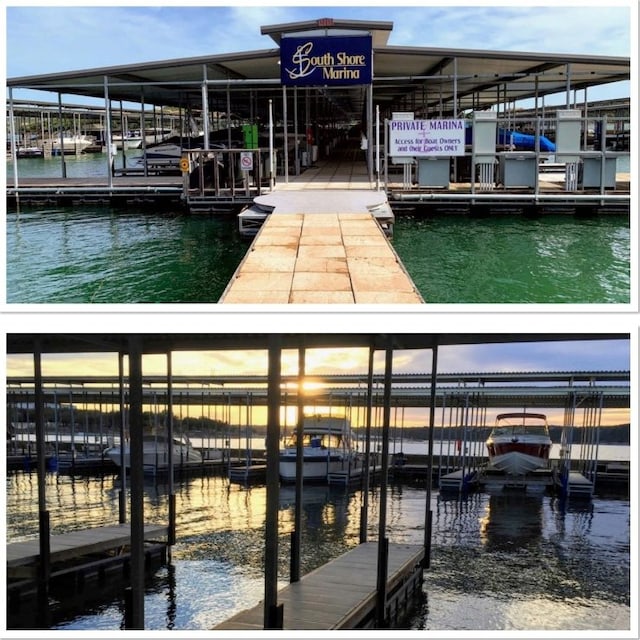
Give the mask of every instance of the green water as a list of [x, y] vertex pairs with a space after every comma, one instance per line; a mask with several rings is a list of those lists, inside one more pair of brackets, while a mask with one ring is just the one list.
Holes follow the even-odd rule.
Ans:
[[214, 303], [218, 300], [249, 246], [239, 238], [235, 219], [204, 216], [186, 216], [179, 214], [159, 214], [86, 207], [81, 210], [57, 208], [36, 210], [32, 209], [9, 213], [7, 217], [7, 303]]
[[571, 216], [548, 216], [532, 219], [520, 216], [494, 216], [487, 218], [474, 218], [454, 216], [429, 218], [409, 216], [398, 217], [394, 232], [393, 244], [426, 303], [630, 303], [630, 232], [626, 217], [603, 215], [587, 219]]
[[[138, 209], [83, 205], [72, 207], [45, 205], [6, 212], [7, 303], [216, 303], [250, 245], [239, 237], [236, 216], [189, 216]], [[427, 217], [403, 213], [398, 216], [392, 243], [427, 304], [517, 303], [630, 303], [630, 231], [628, 217], [603, 215], [587, 219], [571, 216], [546, 216], [534, 219], [514, 215], [479, 218], [456, 216]], [[102, 153], [64, 159], [69, 177], [101, 175], [106, 171]], [[60, 158], [19, 160], [19, 175], [25, 177], [60, 175]], [[135, 164], [136, 151], [129, 152], [126, 163]], [[10, 178], [13, 166], [9, 161], [5, 171]], [[115, 166], [124, 164], [120, 154]]]
[[[68, 207], [25, 208], [7, 213], [7, 303], [216, 303], [250, 245], [239, 237], [235, 216], [192, 216], [84, 206], [80, 209]], [[605, 216], [583, 219], [568, 216], [528, 219], [518, 216], [483, 218], [453, 217], [421, 218], [403, 214], [398, 217], [392, 244], [427, 303], [629, 303], [630, 291], [630, 233], [626, 218]]]

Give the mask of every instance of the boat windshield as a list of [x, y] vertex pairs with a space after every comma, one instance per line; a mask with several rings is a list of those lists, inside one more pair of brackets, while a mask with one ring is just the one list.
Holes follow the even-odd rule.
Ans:
[[[303, 447], [336, 449], [342, 447], [342, 439], [340, 435], [324, 433], [320, 434], [308, 433], [304, 433], [302, 442]], [[285, 440], [285, 447], [296, 447], [297, 441], [297, 434], [293, 434]]]
[[532, 435], [548, 435], [548, 430], [545, 424], [524, 424], [507, 425], [503, 425], [495, 427], [492, 432], [492, 436]]

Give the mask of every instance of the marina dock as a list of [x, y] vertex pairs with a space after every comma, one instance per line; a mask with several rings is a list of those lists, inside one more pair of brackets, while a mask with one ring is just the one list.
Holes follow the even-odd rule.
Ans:
[[[75, 561], [84, 556], [99, 553], [106, 553], [127, 546], [131, 542], [130, 525], [112, 525], [54, 535], [50, 535], [50, 563], [67, 563]], [[7, 574], [9, 578], [35, 576], [40, 552], [38, 539], [7, 544], [6, 553]], [[155, 540], [167, 537], [168, 531], [167, 526], [155, 525], [146, 525], [144, 529], [145, 540]]]
[[[629, 371], [595, 371], [443, 374], [439, 379], [435, 356], [431, 373], [393, 373], [394, 350], [436, 350], [441, 345], [525, 342], [551, 340], [602, 340], [604, 335], [628, 340], [628, 334], [501, 334], [152, 334], [146, 335], [98, 334], [10, 334], [8, 354], [33, 353], [35, 375], [11, 376], [7, 397], [8, 414], [18, 422], [10, 433], [31, 429], [29, 417], [18, 412], [29, 402], [33, 402], [37, 478], [20, 473], [13, 483], [10, 524], [15, 536], [41, 538], [26, 549], [20, 541], [7, 549], [9, 609], [28, 619], [32, 610], [42, 612], [41, 628], [52, 628], [45, 599], [48, 593], [70, 608], [79, 606], [75, 598], [103, 597], [93, 585], [115, 592], [119, 603], [125, 598], [124, 629], [144, 629], [145, 581], [177, 541], [178, 521], [187, 534], [181, 541], [198, 545], [198, 559], [205, 553], [198, 523], [216, 522], [211, 530], [212, 557], [233, 570], [249, 560], [264, 579], [264, 591], [220, 610], [206, 625], [226, 629], [279, 628], [346, 629], [399, 627], [416, 594], [422, 595], [423, 570], [430, 566], [433, 496], [431, 483], [414, 493], [411, 521], [388, 515], [389, 497], [403, 492], [387, 491], [393, 407], [468, 407], [471, 401], [500, 408], [511, 403], [589, 411], [574, 435], [574, 418], [562, 429], [561, 440], [577, 446], [600, 441], [601, 411], [629, 407]], [[277, 366], [240, 375], [174, 375], [170, 357], [165, 372], [142, 376], [143, 354], [229, 350], [268, 349], [269, 364], [280, 363], [284, 351], [347, 347], [371, 348], [366, 393], [362, 386], [363, 373], [314, 375], [324, 390], [313, 395], [314, 404], [360, 409], [379, 405], [383, 412], [383, 428], [379, 433], [366, 429], [367, 451], [381, 451], [380, 482], [373, 505], [365, 484], [362, 503], [348, 492], [335, 496], [335, 510], [325, 511], [324, 502], [332, 490], [294, 492], [279, 487], [280, 412], [299, 403], [296, 393], [282, 394], [281, 388], [296, 379], [301, 390], [304, 371], [288, 377]], [[144, 480], [144, 406], [162, 407], [173, 398], [173, 414], [188, 406], [200, 407], [201, 417], [220, 414], [209, 409], [222, 403], [233, 416], [232, 408], [247, 409], [247, 427], [251, 406], [265, 406], [270, 417], [264, 442], [267, 463], [265, 488], [231, 489], [225, 478], [186, 484], [178, 494], [172, 483], [160, 493]], [[105, 416], [120, 402], [126, 383], [129, 397], [131, 468], [125, 492], [117, 479], [50, 482], [45, 462], [48, 411], [61, 398], [72, 404], [79, 381], [84, 383], [74, 402], [89, 407], [98, 399]], [[413, 465], [425, 460], [432, 469], [434, 447], [447, 441], [447, 461], [469, 470], [470, 459], [480, 463], [469, 429], [483, 428], [486, 415], [480, 411], [465, 419], [465, 434], [443, 432], [459, 423], [459, 415], [450, 411], [448, 423], [420, 448], [423, 458], [415, 461], [394, 449], [392, 468], [401, 460]], [[41, 376], [41, 353], [76, 353], [81, 349], [118, 354], [132, 361], [125, 384], [125, 375], [92, 376], [75, 367], [67, 376]], [[303, 535], [306, 526], [324, 528], [335, 522], [340, 538], [327, 537], [326, 552]], [[584, 471], [597, 461], [562, 456], [563, 471]], [[123, 523], [129, 512], [131, 525], [95, 529], [92, 522], [111, 522], [117, 505]], [[291, 585], [282, 588], [282, 563], [289, 551]], [[80, 532], [51, 537], [48, 531], [72, 526], [76, 516]], [[385, 371], [374, 373], [375, 351], [385, 351]], [[229, 544], [237, 530], [251, 555]], [[253, 513], [248, 520], [234, 518], [234, 504]], [[74, 418], [85, 426], [88, 443], [91, 422], [79, 411]], [[245, 466], [263, 461], [250, 453], [245, 439]], [[544, 384], [519, 387], [515, 397], [506, 381]], [[398, 538], [385, 537], [390, 524], [400, 526]], [[606, 469], [620, 476], [626, 467], [619, 462]], [[169, 524], [148, 530], [147, 518], [165, 522]], [[366, 539], [378, 519], [378, 542]], [[290, 545], [280, 545], [283, 529], [291, 535]], [[102, 510], [99, 518], [86, 511], [94, 503]], [[197, 422], [199, 436], [208, 435], [205, 421]], [[52, 512], [36, 508], [35, 500], [52, 506]], [[166, 586], [171, 592], [174, 575], [169, 568]], [[22, 503], [31, 502], [27, 517], [22, 517]], [[93, 426], [105, 426], [99, 415], [93, 415]], [[229, 587], [215, 583], [216, 597]], [[238, 423], [232, 431], [248, 435]], [[380, 396], [376, 388], [384, 380], [384, 393]], [[346, 544], [338, 551], [335, 545], [338, 538]], [[449, 461], [449, 449], [460, 454]], [[203, 578], [209, 583], [212, 574], [206, 570]], [[450, 437], [461, 435], [458, 447]], [[228, 510], [220, 501], [230, 497]], [[264, 556], [259, 541], [264, 533]], [[150, 517], [146, 505], [156, 509]]]
[[7, 191], [9, 199], [14, 198], [22, 204], [32, 204], [55, 203], [65, 205], [99, 204], [104, 205], [133, 204], [180, 204], [183, 192], [182, 178], [178, 176], [139, 175], [137, 176], [115, 176], [111, 181], [105, 176], [77, 178], [50, 177], [42, 178], [19, 178], [17, 189], [13, 177], [7, 177]]
[[[377, 576], [377, 543], [364, 543], [306, 575], [278, 592], [278, 601], [283, 607], [282, 630], [326, 630], [368, 628], [374, 627], [377, 598], [376, 582]], [[422, 563], [424, 556], [424, 548], [416, 545], [389, 544], [388, 571], [386, 590], [385, 617], [388, 623], [400, 617], [407, 605], [420, 590], [422, 582]], [[216, 627], [215, 630], [263, 630], [264, 605], [260, 604], [235, 615]]]
[[273, 192], [255, 198], [252, 205], [239, 215], [240, 233], [244, 235], [256, 234], [253, 242], [220, 299], [220, 303], [406, 303], [411, 304], [424, 302], [389, 241], [395, 219], [385, 191], [376, 189], [367, 172], [366, 165], [353, 145], [344, 145], [335, 150], [332, 161], [321, 161], [301, 174], [279, 184]]
[[[361, 213], [272, 213], [264, 224], [220, 299], [220, 303], [421, 303], [423, 300], [382, 230], [372, 215], [365, 211]], [[335, 197], [344, 200], [338, 191]], [[328, 205], [330, 197], [322, 200]]]
[[[40, 558], [40, 544], [38, 539], [6, 544], [6, 603], [12, 619], [29, 619], [29, 629], [48, 625], [49, 607], [42, 607], [42, 598], [50, 596], [58, 602], [58, 606], [64, 609], [73, 610], [83, 601], [98, 598], [114, 591], [123, 593], [131, 577], [132, 564], [130, 524], [121, 524], [74, 531], [49, 536], [49, 562], [45, 562], [46, 570], [46, 591], [42, 593], [42, 564]], [[150, 576], [167, 561], [169, 530], [167, 526], [149, 524], [144, 526], [144, 572]], [[130, 604], [125, 604], [126, 609], [130, 609]]]

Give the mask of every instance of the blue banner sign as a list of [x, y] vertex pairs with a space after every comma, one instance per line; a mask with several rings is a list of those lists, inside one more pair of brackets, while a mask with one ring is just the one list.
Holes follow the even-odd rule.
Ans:
[[336, 36], [302, 38], [298, 37], [283, 37], [280, 44], [281, 58], [281, 80], [283, 85], [291, 86], [330, 85], [353, 85], [370, 84], [372, 79], [372, 42], [371, 35], [350, 37]]

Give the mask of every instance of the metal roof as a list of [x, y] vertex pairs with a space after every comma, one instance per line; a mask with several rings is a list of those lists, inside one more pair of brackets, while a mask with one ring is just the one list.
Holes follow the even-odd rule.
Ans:
[[131, 338], [139, 340], [142, 353], [149, 354], [166, 353], [170, 351], [243, 350], [268, 349], [273, 338], [278, 338], [282, 349], [344, 348], [353, 347], [372, 348], [382, 350], [390, 346], [394, 349], [431, 349], [437, 345], [486, 344], [525, 342], [615, 340], [629, 340], [629, 334], [617, 333], [469, 333], [462, 334], [356, 333], [309, 333], [289, 334], [248, 333], [236, 334], [224, 333], [214, 334], [188, 333], [182, 334], [119, 334], [63, 333], [53, 334], [13, 333], [7, 335], [7, 354], [32, 354], [38, 345], [42, 353], [108, 353], [129, 352]]
[[[568, 400], [575, 396], [580, 407], [589, 400], [597, 400], [603, 409], [626, 408], [630, 406], [630, 384], [616, 385], [602, 384], [595, 386], [556, 385], [552, 386], [527, 385], [517, 386], [494, 385], [482, 387], [460, 387], [438, 386], [435, 391], [436, 407], [472, 406], [513, 408], [532, 407], [558, 408], [567, 406]], [[174, 406], [246, 406], [248, 402], [253, 406], [266, 406], [268, 401], [267, 379], [260, 388], [230, 387], [210, 387], [206, 388], [188, 387], [177, 384], [173, 386], [171, 396]], [[118, 383], [114, 380], [111, 386], [83, 387], [62, 384], [53, 387], [49, 384], [43, 385], [43, 392], [46, 402], [56, 402], [61, 405], [69, 403], [96, 405], [118, 404], [120, 400]], [[325, 405], [339, 408], [367, 406], [366, 389], [347, 387], [322, 389], [304, 395], [306, 406]], [[394, 388], [390, 392], [391, 407], [426, 408], [431, 404], [430, 387]], [[11, 386], [6, 390], [7, 404], [22, 404], [26, 406], [32, 401], [34, 390], [32, 381], [24, 386]], [[166, 386], [150, 388], [143, 383], [142, 392], [144, 403], [150, 405], [166, 405], [168, 401]], [[384, 396], [382, 389], [373, 390], [372, 406], [383, 406]], [[287, 392], [286, 404], [293, 407], [297, 402], [297, 393], [294, 389]]]
[[[565, 92], [568, 87], [568, 71], [571, 90], [630, 79], [630, 58], [584, 55], [419, 47], [389, 46], [385, 43], [393, 23], [333, 20], [334, 28], [364, 30], [372, 33], [374, 60], [373, 99], [383, 113], [401, 110], [421, 110], [423, 105], [444, 116], [452, 114], [452, 96], [457, 95], [459, 111], [470, 109], [482, 110], [501, 102]], [[200, 108], [202, 97], [202, 83], [205, 76], [209, 89], [209, 110], [226, 110], [226, 92], [229, 87], [232, 112], [247, 117], [253, 96], [265, 97], [260, 108], [265, 110], [266, 98], [273, 98], [277, 110], [283, 99], [280, 81], [279, 47], [269, 49], [131, 64], [40, 75], [8, 78], [7, 87], [54, 91], [66, 94], [104, 98], [105, 76], [108, 80], [109, 99], [140, 103], [143, 94], [145, 105]], [[365, 97], [365, 86], [319, 89], [347, 118], [361, 119]], [[263, 27], [262, 32], [278, 42], [282, 34], [317, 29], [321, 21]]]
[[[490, 383], [552, 383], [583, 387], [591, 384], [609, 382], [628, 383], [630, 379], [630, 372], [621, 370], [589, 371], [523, 371], [501, 372], [457, 372], [437, 374], [437, 382], [441, 384], [457, 385], [461, 389], [481, 388]], [[249, 385], [266, 385], [266, 374], [210, 374], [172, 375], [172, 385], [177, 386], [201, 385], [236, 388], [243, 385], [250, 390]], [[67, 375], [48, 375], [41, 377], [44, 385], [83, 385], [89, 386], [118, 384], [118, 377], [111, 375], [83, 375], [75, 372]], [[310, 374], [305, 376], [307, 380], [321, 382], [327, 386], [336, 385], [346, 388], [350, 385], [360, 385], [367, 380], [367, 371], [356, 373], [332, 373]], [[431, 373], [414, 373], [393, 373], [392, 385], [431, 385]], [[7, 377], [7, 385], [12, 386], [29, 385], [33, 383], [33, 375], [15, 376]], [[167, 375], [143, 375], [143, 384], [148, 385], [167, 385]], [[375, 384], [384, 382], [384, 374], [374, 373], [371, 380]], [[281, 376], [284, 383], [297, 380], [297, 375], [285, 375]], [[197, 392], [199, 387], [190, 387]], [[125, 374], [124, 381], [129, 378]]]

